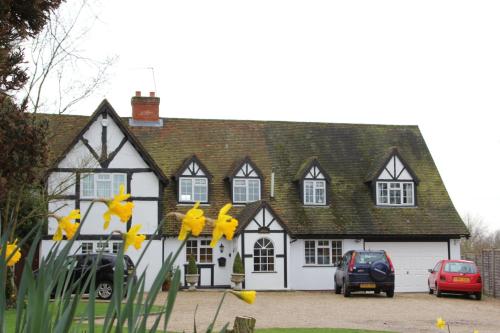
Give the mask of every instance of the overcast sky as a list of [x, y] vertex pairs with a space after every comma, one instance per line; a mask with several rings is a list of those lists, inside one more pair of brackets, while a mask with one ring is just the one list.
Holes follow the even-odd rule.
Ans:
[[115, 54], [119, 56], [107, 86], [71, 112], [77, 114], [90, 114], [105, 96], [121, 116], [130, 116], [130, 98], [136, 90], [155, 91], [161, 98], [160, 112], [163, 117], [216, 118], [391, 124], [415, 124], [419, 126], [455, 205], [461, 215], [468, 213], [482, 218], [492, 231], [500, 228], [500, 133], [499, 129], [500, 86], [500, 1], [311, 1], [129, 1], [107, 0], [95, 8], [100, 19], [82, 46], [90, 54]]

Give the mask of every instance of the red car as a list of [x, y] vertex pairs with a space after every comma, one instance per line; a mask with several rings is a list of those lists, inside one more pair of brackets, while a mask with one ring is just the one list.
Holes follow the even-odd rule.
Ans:
[[437, 297], [441, 297], [442, 293], [456, 293], [474, 295], [477, 300], [480, 300], [482, 295], [482, 281], [481, 276], [474, 262], [463, 260], [440, 260], [433, 269], [429, 269], [430, 274], [428, 279], [429, 293], [432, 294], [436, 292]]

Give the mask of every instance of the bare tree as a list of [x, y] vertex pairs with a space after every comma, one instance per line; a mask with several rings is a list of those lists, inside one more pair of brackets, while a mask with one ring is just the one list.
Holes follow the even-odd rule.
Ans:
[[91, 29], [99, 19], [95, 13], [94, 4], [91, 0], [80, 0], [63, 4], [58, 11], [53, 13], [44, 30], [33, 39], [27, 47], [29, 51], [28, 74], [30, 78], [24, 89], [22, 100], [22, 105], [27, 107], [29, 111], [36, 113], [40, 111], [62, 114], [67, 111], [99, 89], [106, 83], [109, 70], [116, 60], [116, 56], [106, 56], [101, 59], [97, 59], [92, 55], [88, 55], [82, 46]]
[[[467, 254], [476, 254], [480, 253], [483, 249], [492, 248], [495, 242], [494, 241], [495, 237], [493, 233], [491, 233], [481, 217], [468, 214], [463, 217], [463, 219], [470, 233], [470, 237], [466, 240], [461, 242], [461, 249], [462, 253]], [[500, 239], [500, 232], [496, 232], [496, 236]]]

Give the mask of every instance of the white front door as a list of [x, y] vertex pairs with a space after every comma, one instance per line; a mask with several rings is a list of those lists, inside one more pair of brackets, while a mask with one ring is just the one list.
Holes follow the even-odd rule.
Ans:
[[392, 261], [395, 269], [395, 292], [423, 292], [428, 291], [427, 281], [429, 268], [433, 268], [439, 260], [448, 258], [448, 242], [365, 242], [365, 250], [385, 250], [388, 254]]

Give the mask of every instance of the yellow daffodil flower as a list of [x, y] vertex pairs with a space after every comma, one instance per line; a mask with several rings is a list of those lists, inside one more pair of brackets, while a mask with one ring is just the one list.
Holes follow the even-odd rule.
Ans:
[[446, 322], [440, 317], [438, 317], [436, 323], [436, 327], [439, 329], [445, 329], [446, 325]]
[[125, 193], [125, 188], [123, 184], [119, 187], [119, 193], [111, 200], [106, 202], [108, 209], [103, 215], [104, 221], [105, 221], [104, 226], [105, 231], [109, 226], [110, 221], [112, 215], [119, 217], [121, 222], [126, 223], [130, 218], [132, 214], [132, 210], [134, 207], [134, 202], [127, 202], [123, 204], [121, 202], [128, 199], [131, 195]]
[[72, 239], [74, 236], [80, 224], [81, 223], [72, 222], [72, 220], [81, 219], [80, 210], [76, 209], [71, 211], [67, 216], [61, 218], [57, 217], [56, 218], [58, 221], [58, 226], [53, 238], [54, 241], [58, 241], [62, 240], [63, 236], [63, 231], [65, 232], [67, 239]]
[[12, 243], [8, 242], [6, 251], [5, 256], [6, 261], [8, 258], [7, 265], [8, 266], [13, 266], [20, 260], [21, 256], [21, 252], [18, 246], [17, 245], [17, 239]]
[[474, 330], [473, 333], [479, 333], [479, 331], [478, 330]]
[[235, 291], [229, 291], [235, 296], [249, 304], [253, 304], [255, 300], [256, 296], [256, 291], [239, 291], [241, 292]]
[[235, 231], [238, 225], [238, 220], [227, 214], [227, 212], [231, 209], [232, 205], [229, 203], [222, 207], [218, 215], [218, 217], [215, 223], [212, 235], [212, 240], [210, 245], [213, 249], [217, 243], [224, 234], [228, 240], [232, 240]]
[[179, 235], [178, 240], [185, 240], [189, 231], [194, 236], [199, 236], [203, 229], [205, 225], [205, 219], [203, 210], [198, 208], [200, 204], [199, 202], [196, 202], [193, 208], [189, 209], [185, 216], [182, 220], [182, 226]]
[[144, 241], [146, 237], [142, 234], [138, 234], [139, 229], [143, 226], [139, 224], [136, 224], [132, 226], [128, 232], [124, 234], [124, 239], [125, 243], [124, 246], [124, 250], [127, 251], [128, 247], [132, 245], [137, 249], [140, 249], [143, 241]]

